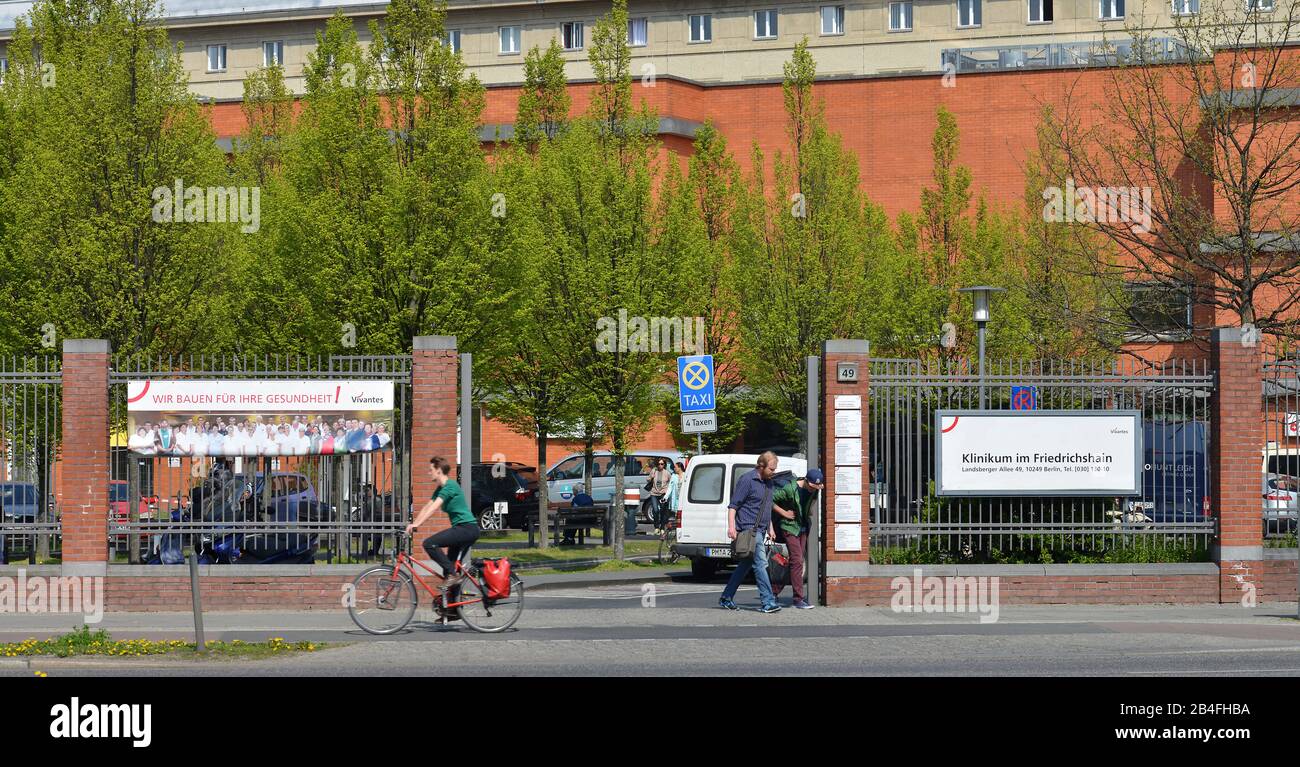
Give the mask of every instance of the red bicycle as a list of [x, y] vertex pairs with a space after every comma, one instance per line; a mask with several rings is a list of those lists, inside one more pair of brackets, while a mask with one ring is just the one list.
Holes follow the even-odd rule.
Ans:
[[394, 634], [406, 627], [412, 619], [418, 605], [417, 581], [429, 594], [436, 614], [443, 623], [457, 617], [474, 630], [485, 633], [495, 633], [508, 630], [522, 614], [524, 591], [522, 580], [512, 572], [508, 594], [498, 597], [491, 596], [481, 573], [482, 561], [472, 561], [467, 570], [460, 561], [455, 562], [456, 571], [465, 574], [465, 579], [448, 594], [446, 601], [440, 590], [423, 579], [415, 568], [423, 569], [429, 576], [437, 576], [436, 570], [410, 555], [410, 537], [399, 533], [396, 557], [393, 565], [379, 565], [363, 572], [354, 580], [348, 604], [349, 615], [361, 629], [371, 634], [382, 635]]

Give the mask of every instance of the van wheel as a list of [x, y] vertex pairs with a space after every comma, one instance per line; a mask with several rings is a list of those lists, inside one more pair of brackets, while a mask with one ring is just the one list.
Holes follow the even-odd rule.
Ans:
[[706, 558], [694, 557], [691, 560], [691, 570], [693, 579], [697, 581], [708, 581], [712, 579], [717, 570], [717, 563]]

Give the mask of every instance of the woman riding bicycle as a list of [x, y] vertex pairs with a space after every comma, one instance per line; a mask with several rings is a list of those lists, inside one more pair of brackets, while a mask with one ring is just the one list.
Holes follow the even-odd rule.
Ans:
[[423, 546], [429, 557], [441, 567], [443, 574], [443, 581], [440, 587], [445, 594], [464, 579], [463, 573], [457, 572], [454, 564], [462, 554], [479, 536], [479, 526], [468, 506], [461, 488], [457, 482], [449, 477], [450, 463], [441, 457], [432, 457], [430, 461], [430, 474], [436, 489], [432, 498], [423, 507], [406, 529], [408, 536], [438, 510], [446, 513], [452, 526], [424, 539]]

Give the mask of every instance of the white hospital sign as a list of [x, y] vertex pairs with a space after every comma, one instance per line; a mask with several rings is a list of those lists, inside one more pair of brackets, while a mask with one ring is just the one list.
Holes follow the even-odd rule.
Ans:
[[1048, 411], [996, 411], [942, 410], [935, 413], [936, 494], [952, 496], [1019, 496], [1023, 495], [1108, 496], [1138, 495], [1141, 491], [1142, 451], [1141, 412], [1124, 410]]

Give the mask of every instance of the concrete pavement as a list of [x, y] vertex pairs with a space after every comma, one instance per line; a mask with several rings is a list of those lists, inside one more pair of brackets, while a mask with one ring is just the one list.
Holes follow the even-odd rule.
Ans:
[[[251, 662], [137, 659], [128, 661], [93, 659], [0, 661], [0, 675], [33, 673], [182, 675], [195, 674], [274, 675], [278, 674], [663, 675], [732, 674], [741, 658], [776, 674], [881, 674], [1070, 675], [1185, 674], [1300, 675], [1300, 622], [1294, 619], [1296, 604], [1161, 606], [1009, 606], [1001, 608], [996, 623], [980, 623], [978, 614], [899, 614], [884, 608], [822, 608], [765, 615], [751, 609], [757, 602], [753, 587], [743, 588], [737, 601], [748, 608], [733, 612], [715, 607], [721, 584], [667, 583], [570, 587], [528, 592], [523, 617], [510, 633], [481, 636], [457, 624], [435, 626], [427, 609], [420, 609], [411, 628], [397, 637], [373, 637], [354, 629], [345, 611], [208, 613], [205, 622], [208, 639], [308, 639], [342, 645], [322, 652]], [[189, 613], [113, 613], [98, 624], [116, 637], [191, 638], [192, 619]], [[0, 641], [56, 635], [80, 624], [78, 616], [8, 615], [0, 617]]]

